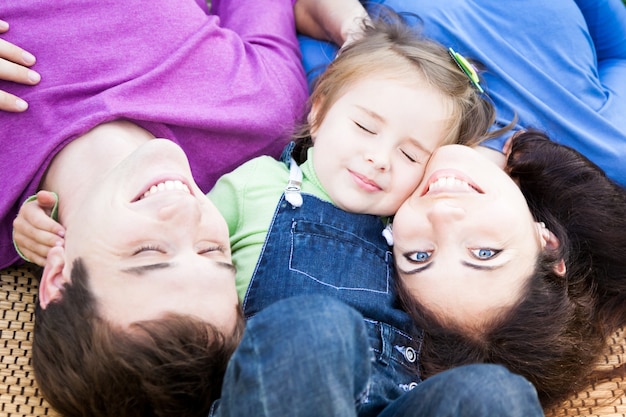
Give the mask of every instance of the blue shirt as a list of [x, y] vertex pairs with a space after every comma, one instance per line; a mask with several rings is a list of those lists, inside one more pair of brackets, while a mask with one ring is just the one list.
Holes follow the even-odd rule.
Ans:
[[[552, 0], [547, 2], [536, 0], [376, 0], [397, 10], [416, 14], [423, 20], [423, 33], [486, 67], [481, 73], [485, 86], [496, 107], [498, 122], [508, 124], [517, 113], [518, 119], [517, 129], [536, 128], [543, 130], [556, 142], [575, 148], [605, 170], [610, 177], [626, 187], [626, 169], [622, 166], [626, 161], [626, 9], [620, 0]], [[312, 81], [311, 70], [328, 63], [335, 53], [333, 46], [302, 37], [300, 41], [305, 67]], [[506, 138], [498, 138], [485, 145], [500, 150]]]

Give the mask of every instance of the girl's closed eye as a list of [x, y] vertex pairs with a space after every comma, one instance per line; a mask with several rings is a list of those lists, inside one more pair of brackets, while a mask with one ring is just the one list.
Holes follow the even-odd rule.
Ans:
[[401, 149], [400, 150], [400, 151], [409, 161], [414, 163], [419, 161], [418, 160], [418, 159], [409, 153]]
[[372, 130], [366, 127], [362, 124], [356, 121], [354, 121], [355, 125], [362, 130], [370, 134], [375, 135], [376, 133]]

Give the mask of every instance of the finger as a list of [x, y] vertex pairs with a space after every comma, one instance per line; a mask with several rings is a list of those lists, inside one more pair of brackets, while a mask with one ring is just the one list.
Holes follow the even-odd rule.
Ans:
[[51, 246], [57, 244], [58, 240], [63, 238], [64, 234], [64, 228], [57, 222], [53, 219], [45, 215], [42, 209], [38, 207], [37, 211], [24, 211], [24, 217], [26, 225], [22, 228], [28, 235], [40, 242], [45, 243]]
[[0, 111], [15, 112], [21, 112], [25, 111], [28, 107], [28, 103], [22, 99], [16, 96], [4, 91], [0, 90]]
[[48, 249], [41, 249], [39, 245], [49, 248], [58, 245], [64, 245], [64, 239], [58, 234], [58, 228], [63, 228], [58, 223], [46, 216], [41, 208], [34, 201], [24, 204], [18, 215], [13, 222], [13, 236], [16, 244], [25, 254], [24, 250], [46, 255]]
[[[26, 214], [17, 216], [13, 222], [14, 234], [14, 238], [19, 247], [35, 244], [42, 244], [51, 247], [57, 245], [63, 245], [64, 241], [63, 237], [57, 233], [57, 228], [61, 226], [53, 220], [49, 218], [50, 222], [42, 221], [39, 216], [33, 216], [32, 221]], [[44, 220], [47, 217], [43, 216]]]
[[15, 244], [23, 255], [32, 262], [38, 265], [43, 266], [47, 257], [48, 253], [53, 246], [63, 246], [64, 240], [53, 234], [36, 230], [33, 233], [33, 229], [23, 225], [20, 228], [17, 223], [14, 235]]
[[9, 29], [9, 25], [8, 22], [1, 20], [0, 21], [0, 33], [4, 33], [5, 32]]
[[32, 252], [28, 250], [22, 250], [23, 255], [27, 258], [30, 262], [42, 267], [44, 267], [46, 262], [47, 257], [42, 256], [38, 253]]
[[39, 206], [45, 209], [52, 209], [56, 203], [57, 199], [55, 194], [49, 191], [43, 190], [37, 191], [37, 202]]
[[[39, 73], [28, 68], [35, 63], [35, 57], [26, 51], [0, 38], [0, 80], [10, 81], [26, 85], [35, 85], [40, 82], [41, 78]], [[26, 102], [7, 92], [0, 90], [2, 110], [11, 111], [23, 111], [27, 108]]]
[[45, 255], [51, 247], [63, 244], [63, 239], [51, 233], [43, 231], [33, 228], [25, 222], [20, 226], [16, 226], [13, 237], [16, 245], [22, 252], [29, 251]]
[[41, 79], [41, 77], [39, 73], [22, 65], [11, 62], [5, 59], [0, 58], [0, 79], [26, 85], [35, 85], [39, 83]]
[[0, 39], [0, 57], [9, 62], [15, 63], [20, 66], [30, 67], [35, 64], [36, 58], [32, 54], [16, 45], [3, 39]]
[[44, 266], [46, 261], [48, 252], [51, 248], [44, 245], [34, 244], [32, 245], [24, 246], [24, 250], [22, 247], [18, 246], [26, 258], [30, 261], [40, 266]]

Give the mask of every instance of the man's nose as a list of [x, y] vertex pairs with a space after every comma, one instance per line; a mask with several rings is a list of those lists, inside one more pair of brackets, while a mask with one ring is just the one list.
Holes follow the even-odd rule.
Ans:
[[172, 221], [178, 221], [181, 225], [185, 223], [195, 224], [199, 224], [201, 213], [200, 207], [194, 199], [184, 198], [160, 208], [158, 212], [158, 219], [165, 222]]

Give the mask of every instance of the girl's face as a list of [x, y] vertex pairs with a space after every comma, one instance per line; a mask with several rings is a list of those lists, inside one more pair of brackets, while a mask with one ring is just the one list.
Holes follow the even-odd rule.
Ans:
[[540, 251], [553, 236], [544, 226], [534, 221], [524, 197], [518, 187], [504, 171], [471, 148], [459, 145], [448, 145], [435, 151], [429, 162], [423, 179], [414, 193], [398, 210], [393, 222], [394, 256], [399, 277], [414, 299], [432, 312], [462, 326], [474, 326], [487, 320], [499, 309], [510, 307], [517, 301], [530, 274]]
[[[383, 76], [371, 76], [346, 87], [346, 92], [333, 103], [318, 127], [312, 129], [314, 169], [322, 185], [335, 205], [346, 211], [384, 216], [393, 214], [404, 200], [412, 193], [422, 177], [426, 163], [431, 154], [446, 138], [453, 106], [440, 92], [423, 82], [407, 82]], [[314, 105], [312, 115], [316, 113], [318, 107]]]

